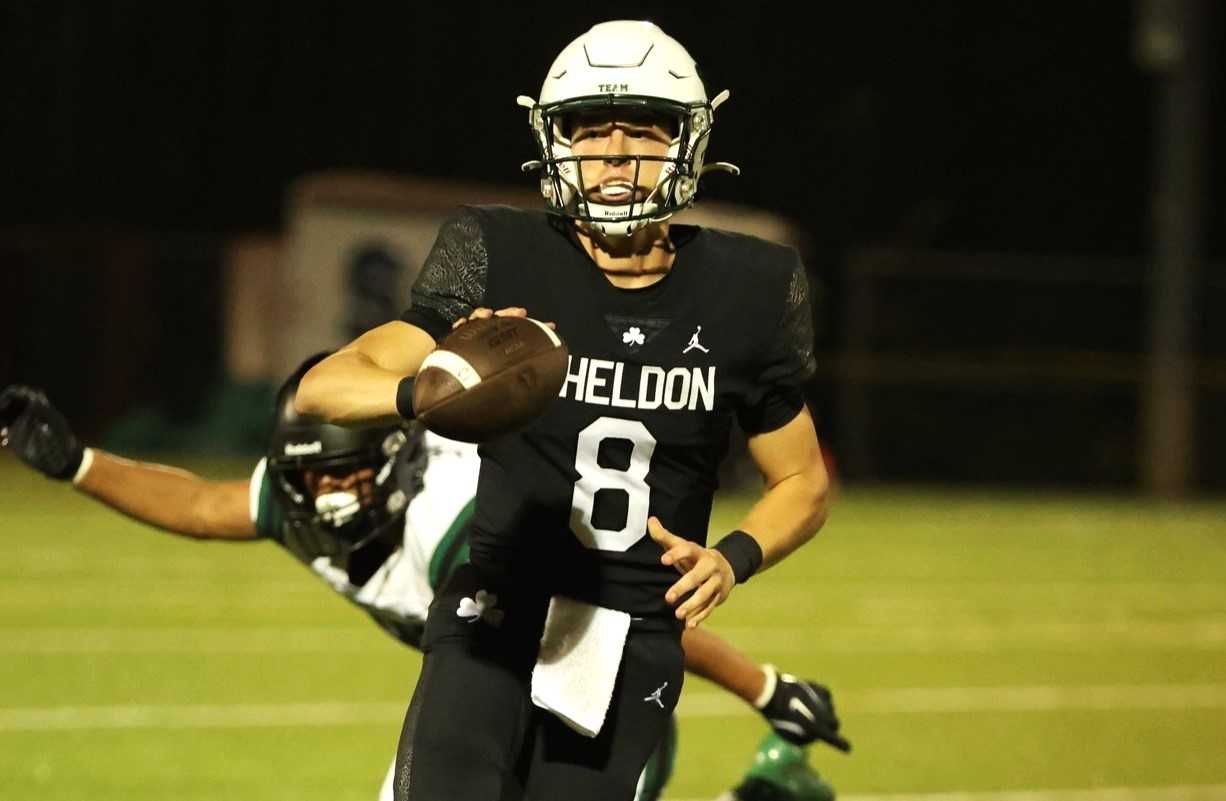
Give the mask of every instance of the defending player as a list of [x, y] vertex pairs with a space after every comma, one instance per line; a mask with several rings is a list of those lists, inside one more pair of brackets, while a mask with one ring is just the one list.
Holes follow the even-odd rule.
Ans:
[[[681, 624], [694, 627], [754, 573], [777, 562], [812, 537], [825, 519], [827, 478], [800, 385], [813, 373], [813, 338], [805, 271], [795, 251], [751, 237], [669, 223], [669, 217], [692, 202], [704, 171], [732, 166], [704, 163], [714, 112], [728, 94], [709, 99], [693, 60], [681, 45], [650, 23], [614, 22], [597, 25], [563, 50], [547, 73], [539, 102], [523, 98], [536, 142], [547, 213], [499, 207], [468, 207], [443, 226], [402, 319], [367, 333], [307, 373], [298, 397], [299, 409], [344, 424], [412, 417], [412, 378], [424, 358], [456, 323], [497, 310], [554, 321], [570, 350], [570, 369], [559, 399], [528, 428], [483, 444], [469, 564], [458, 569], [431, 610], [423, 643], [426, 660], [402, 733], [396, 780], [398, 801], [492, 801], [505, 798], [630, 799], [642, 766], [664, 733], [682, 680]], [[717, 471], [735, 420], [745, 432], [766, 489], [736, 530], [705, 547]], [[568, 666], [555, 667], [548, 621], [582, 621], [557, 639], [570, 643]], [[549, 659], [536, 661], [543, 631]]]

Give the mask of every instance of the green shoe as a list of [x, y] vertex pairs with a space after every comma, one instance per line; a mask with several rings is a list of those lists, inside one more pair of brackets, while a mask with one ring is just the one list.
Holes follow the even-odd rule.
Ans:
[[809, 765], [803, 748], [789, 744], [772, 732], [761, 742], [754, 758], [754, 763], [738, 786], [732, 791], [721, 796], [720, 801], [834, 801], [836, 796], [833, 787], [822, 779]]

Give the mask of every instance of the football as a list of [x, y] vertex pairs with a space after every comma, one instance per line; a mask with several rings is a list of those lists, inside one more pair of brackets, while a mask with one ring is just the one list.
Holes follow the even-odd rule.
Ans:
[[413, 384], [413, 405], [415, 416], [427, 429], [450, 439], [479, 443], [510, 433], [536, 419], [559, 393], [567, 371], [568, 348], [550, 327], [534, 319], [521, 317], [492, 317], [468, 322], [445, 337], [423, 362]]

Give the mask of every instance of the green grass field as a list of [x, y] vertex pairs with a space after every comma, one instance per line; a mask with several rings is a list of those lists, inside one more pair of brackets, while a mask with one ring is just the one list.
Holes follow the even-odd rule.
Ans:
[[[1226, 799], [1226, 504], [1167, 506], [1093, 496], [898, 489], [844, 490], [823, 535], [786, 563], [738, 590], [712, 626], [755, 657], [831, 685], [856, 752], [848, 758], [822, 747], [811, 758], [845, 798], [963, 792], [938, 800]], [[294, 799], [298, 801], [372, 801], [389, 763], [419, 662], [417, 655], [395, 643], [272, 544], [236, 545], [197, 543], [154, 533], [22, 468], [3, 454], [0, 470], [0, 798], [29, 800]], [[681, 704], [681, 750], [670, 799], [710, 799], [737, 781], [765, 727], [756, 714], [699, 680], [689, 682]], [[745, 501], [731, 498], [717, 508], [716, 530], [731, 526]], [[242, 466], [211, 465], [207, 475], [234, 477]], [[1135, 788], [1112, 793], [1055, 793], [1093, 788]]]

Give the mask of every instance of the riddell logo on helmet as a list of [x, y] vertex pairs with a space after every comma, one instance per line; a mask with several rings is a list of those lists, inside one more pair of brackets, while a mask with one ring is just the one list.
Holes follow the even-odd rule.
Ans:
[[604, 93], [617, 92], [626, 92], [630, 90], [628, 84], [622, 83], [620, 84], [598, 84], [599, 91]]
[[290, 456], [298, 456], [318, 454], [322, 452], [322, 441], [313, 441], [315, 442], [296, 444], [298, 443], [287, 443], [284, 448], [285, 455]]

